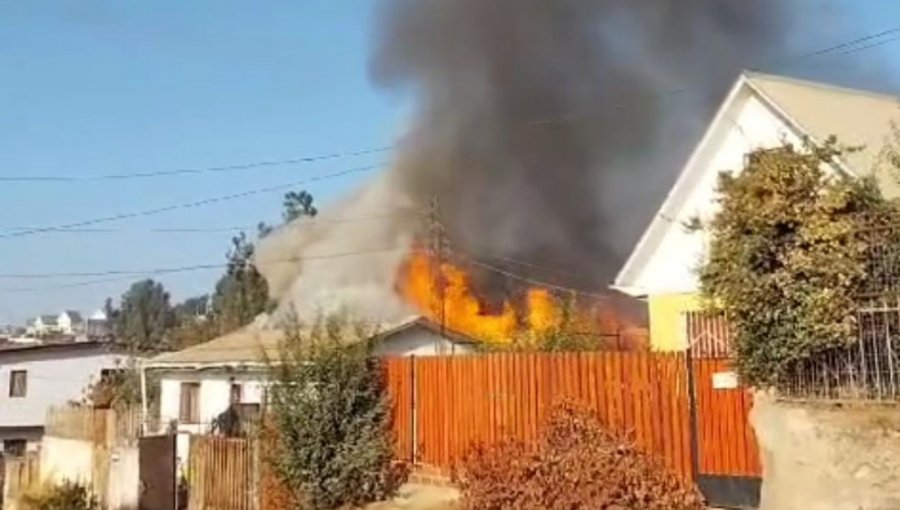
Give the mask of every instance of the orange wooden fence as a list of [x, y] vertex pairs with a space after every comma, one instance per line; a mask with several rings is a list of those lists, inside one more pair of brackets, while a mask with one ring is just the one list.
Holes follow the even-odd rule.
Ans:
[[188, 473], [190, 485], [189, 510], [250, 510], [256, 508], [253, 488], [256, 478], [253, 474], [255, 463], [251, 442], [245, 439], [235, 439], [211, 436], [192, 436], [190, 448]]
[[[603, 352], [599, 353], [535, 354], [496, 354], [481, 356], [439, 357], [387, 361], [388, 373], [402, 381], [390, 380], [391, 392], [401, 389], [409, 395], [395, 393], [395, 429], [402, 458], [409, 459], [411, 426], [407, 418], [415, 415], [416, 462], [450, 470], [474, 446], [480, 443], [493, 443], [507, 436], [530, 440], [537, 436], [539, 427], [553, 404], [564, 398], [573, 398], [591, 407], [609, 428], [634, 440], [640, 448], [659, 457], [673, 471], [686, 479], [692, 479], [691, 435], [686, 365], [684, 356], [646, 353]], [[396, 403], [414, 398], [415, 413], [409, 413]]]
[[758, 477], [762, 475], [757, 442], [748, 418], [752, 403], [752, 396], [747, 389], [739, 386], [734, 388], [713, 388], [713, 374], [732, 371], [729, 361], [722, 359], [699, 359], [693, 361], [697, 412], [698, 462], [699, 474], [706, 475]]

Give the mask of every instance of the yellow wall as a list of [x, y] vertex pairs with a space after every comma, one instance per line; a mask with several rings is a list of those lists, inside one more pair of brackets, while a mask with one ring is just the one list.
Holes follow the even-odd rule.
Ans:
[[671, 351], [682, 350], [686, 348], [686, 343], [682, 313], [690, 311], [699, 310], [701, 306], [699, 296], [695, 293], [679, 293], [675, 294], [663, 294], [648, 297], [648, 305], [650, 328], [650, 340], [652, 348], [659, 351]]

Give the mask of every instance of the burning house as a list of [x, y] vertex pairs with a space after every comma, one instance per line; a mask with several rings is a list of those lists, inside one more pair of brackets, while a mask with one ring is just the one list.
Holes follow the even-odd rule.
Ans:
[[389, 321], [414, 312], [486, 341], [505, 341], [519, 331], [538, 331], [557, 325], [568, 303], [574, 303], [581, 323], [600, 336], [645, 325], [641, 304], [606, 289], [674, 175], [675, 170], [729, 83], [747, 62], [761, 62], [786, 53], [786, 41], [803, 37], [791, 7], [775, 0], [753, 2], [594, 0], [548, 2], [544, 0], [384, 0], [379, 4], [376, 48], [370, 66], [374, 84], [413, 98], [412, 118], [385, 171], [316, 218], [302, 229], [281, 228], [260, 245], [256, 260], [280, 306], [271, 322], [291, 311], [303, 316], [334, 307], [348, 307], [362, 315]]

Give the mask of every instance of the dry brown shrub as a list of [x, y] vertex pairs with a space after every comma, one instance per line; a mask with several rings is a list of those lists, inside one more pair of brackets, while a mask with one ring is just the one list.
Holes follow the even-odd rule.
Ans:
[[566, 402], [554, 408], [550, 418], [542, 428], [540, 440], [531, 446], [520, 441], [506, 441], [488, 448], [476, 448], [465, 458], [458, 475], [464, 510], [599, 510], [703, 510], [702, 499], [696, 489], [685, 485], [656, 460], [638, 451], [634, 445], [606, 431], [591, 411], [571, 402]]

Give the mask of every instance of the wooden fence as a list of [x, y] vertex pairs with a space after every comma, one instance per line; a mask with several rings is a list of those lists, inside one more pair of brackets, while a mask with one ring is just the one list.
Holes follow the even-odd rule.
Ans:
[[252, 442], [245, 439], [237, 439], [209, 436], [191, 436], [188, 473], [190, 490], [189, 499], [189, 510], [252, 510], [257, 508], [255, 484], [257, 479], [255, 472], [258, 465]]
[[605, 352], [576, 354], [508, 354], [387, 360], [389, 387], [394, 394], [394, 425], [399, 457], [450, 471], [474, 445], [495, 443], [505, 437], [533, 440], [552, 405], [565, 398], [578, 400], [592, 408], [607, 427], [633, 440], [641, 449], [658, 457], [674, 472], [686, 480], [693, 479], [687, 370], [685, 357], [678, 354]]
[[[632, 440], [640, 449], [656, 457], [675, 474], [687, 482], [698, 482], [702, 488], [718, 482], [728, 483], [762, 476], [755, 440], [747, 419], [752, 399], [746, 389], [738, 384], [724, 387], [714, 379], [730, 375], [730, 365], [723, 359], [689, 359], [683, 354], [606, 352], [550, 354], [502, 354], [417, 358], [394, 358], [385, 360], [385, 376], [391, 400], [397, 458], [450, 474], [467, 452], [476, 445], [494, 443], [510, 437], [528, 441], [537, 438], [542, 423], [556, 402], [572, 398], [590, 407], [610, 430]], [[280, 510], [291, 507], [289, 496], [249, 441], [197, 435], [191, 441], [189, 472], [191, 510], [253, 510], [258, 500], [260, 510]]]
[[68, 439], [77, 439], [91, 442], [100, 445], [112, 445], [125, 441], [136, 440], [140, 434], [140, 424], [141, 416], [139, 407], [118, 410], [83, 407], [67, 406], [50, 408], [46, 416], [45, 435]]

